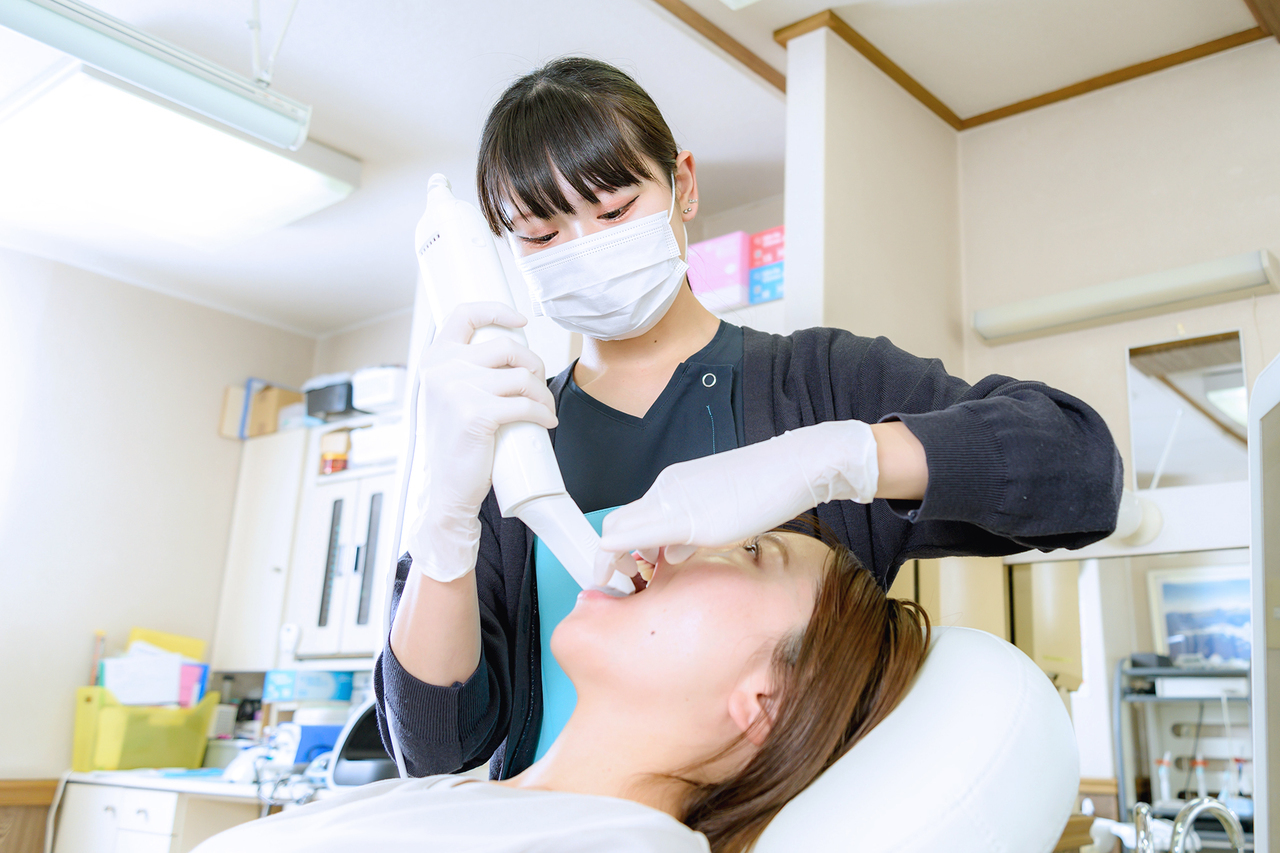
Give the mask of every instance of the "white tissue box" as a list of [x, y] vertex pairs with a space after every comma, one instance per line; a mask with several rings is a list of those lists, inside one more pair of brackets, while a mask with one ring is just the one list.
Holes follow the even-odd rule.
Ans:
[[352, 404], [356, 409], [367, 412], [379, 413], [399, 410], [403, 401], [407, 369], [400, 366], [379, 366], [358, 370], [352, 376]]
[[1245, 697], [1249, 696], [1248, 681], [1247, 677], [1156, 677], [1156, 696], [1167, 698], [1192, 698]]

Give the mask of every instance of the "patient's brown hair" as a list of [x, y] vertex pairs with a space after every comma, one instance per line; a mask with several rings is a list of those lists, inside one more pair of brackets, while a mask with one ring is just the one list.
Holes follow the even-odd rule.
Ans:
[[[695, 784], [686, 796], [681, 820], [691, 828], [705, 834], [714, 853], [740, 853], [749, 849], [778, 812], [890, 713], [906, 693], [926, 655], [930, 633], [929, 617], [915, 602], [890, 598], [848, 548], [838, 542], [833, 533], [812, 516], [804, 516], [778, 529], [808, 534], [822, 540], [832, 551], [817, 591], [813, 611], [804, 631], [780, 641], [773, 655], [773, 670], [781, 699], [765, 742], [742, 769], [729, 778], [709, 784]], [[684, 779], [741, 745], [741, 740], [679, 775]]]

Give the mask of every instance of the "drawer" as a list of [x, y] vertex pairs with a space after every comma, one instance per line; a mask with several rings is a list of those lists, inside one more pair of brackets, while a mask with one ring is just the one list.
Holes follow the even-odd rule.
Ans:
[[179, 796], [177, 792], [129, 788], [119, 788], [118, 827], [123, 831], [130, 831], [167, 835], [173, 835]]

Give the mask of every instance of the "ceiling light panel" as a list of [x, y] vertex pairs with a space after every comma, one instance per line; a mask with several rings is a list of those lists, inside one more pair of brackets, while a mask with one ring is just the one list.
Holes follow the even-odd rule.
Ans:
[[0, 24], [57, 49], [96, 68], [182, 106], [279, 147], [297, 151], [307, 137], [312, 108], [258, 85], [251, 80], [150, 35], [77, 0], [3, 0], [0, 4]]
[[221, 128], [96, 70], [77, 65], [51, 74], [0, 107], [0, 218], [30, 229], [73, 238], [99, 238], [122, 227], [187, 245], [214, 247], [272, 230], [336, 203], [351, 193], [359, 184], [359, 162], [310, 141], [296, 156]]

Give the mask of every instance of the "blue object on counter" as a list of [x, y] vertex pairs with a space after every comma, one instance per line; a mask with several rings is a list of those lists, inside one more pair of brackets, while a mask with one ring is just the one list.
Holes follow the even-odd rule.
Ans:
[[271, 670], [266, 673], [262, 703], [301, 701], [350, 701], [353, 684], [353, 672], [280, 670]]
[[300, 725], [301, 735], [293, 763], [309, 763], [322, 754], [333, 749], [344, 727], [343, 725]]
[[223, 768], [213, 768], [177, 769], [168, 769], [160, 771], [159, 776], [166, 778], [188, 778], [192, 779], [211, 778], [221, 778], [223, 775]]

